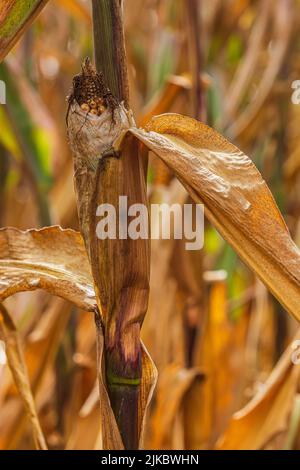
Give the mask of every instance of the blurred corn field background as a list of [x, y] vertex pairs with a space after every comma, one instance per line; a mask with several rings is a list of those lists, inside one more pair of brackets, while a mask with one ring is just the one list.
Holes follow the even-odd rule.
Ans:
[[[204, 248], [200, 251], [185, 251], [185, 240], [153, 240], [151, 246], [151, 273], [149, 306], [142, 329], [142, 339], [158, 370], [158, 380], [148, 412], [145, 430], [145, 447], [151, 449], [300, 449], [300, 367], [291, 363], [291, 341], [300, 338], [296, 323], [206, 220]], [[300, 247], [300, 106], [292, 103], [292, 82], [300, 78], [300, 2], [296, 0], [126, 0], [124, 13], [131, 107], [140, 126], [155, 115], [171, 111], [198, 118], [221, 132], [253, 159], [271, 189], [296, 244]], [[50, 0], [0, 66], [0, 79], [6, 83], [6, 105], [0, 105], [0, 225], [25, 229], [55, 225], [79, 230], [73, 180], [73, 164], [66, 136], [66, 100], [73, 77], [80, 69], [83, 58], [93, 54], [91, 4], [83, 0]], [[28, 449], [46, 446], [51, 449], [100, 449], [101, 435], [96, 366], [96, 345], [93, 316], [65, 301], [41, 291], [15, 294], [1, 305], [0, 342], [0, 449]], [[149, 201], [184, 204], [191, 201], [187, 193], [163, 162], [151, 153], [148, 174]], [[37, 413], [30, 421], [26, 412], [33, 397]], [[29, 380], [21, 367], [23, 353]]]

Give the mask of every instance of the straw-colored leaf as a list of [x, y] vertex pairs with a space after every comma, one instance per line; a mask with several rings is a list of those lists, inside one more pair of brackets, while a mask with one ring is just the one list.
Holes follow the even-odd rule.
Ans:
[[40, 425], [30, 385], [22, 348], [19, 335], [13, 320], [7, 310], [0, 304], [0, 330], [4, 338], [6, 346], [6, 353], [8, 362], [15, 384], [22, 399], [28, 418], [30, 422], [34, 441], [36, 449], [42, 450], [46, 450], [47, 448], [46, 442]]
[[175, 173], [195, 201], [205, 205], [206, 215], [224, 237], [233, 247], [240, 256], [268, 287], [288, 311], [300, 321], [300, 252], [293, 242], [279, 210], [267, 185], [251, 160], [242, 152], [213, 129], [191, 118], [175, 114], [165, 114], [152, 119], [145, 130], [132, 128], [131, 132], [144, 142], [148, 148], [155, 152]]
[[93, 311], [96, 303], [90, 270], [83, 242], [80, 234], [72, 230], [64, 230], [59, 227], [51, 227], [39, 230], [20, 231], [16, 229], [10, 228], [0, 230], [0, 302], [18, 292], [42, 289], [72, 302], [84, 310]]

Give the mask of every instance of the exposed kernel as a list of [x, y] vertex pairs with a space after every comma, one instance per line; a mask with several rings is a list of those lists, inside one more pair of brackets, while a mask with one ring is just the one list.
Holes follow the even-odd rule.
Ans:
[[92, 65], [88, 57], [83, 64], [81, 73], [75, 76], [73, 80], [73, 89], [68, 98], [69, 108], [68, 107], [67, 120], [69, 114], [70, 106], [74, 100], [79, 104], [84, 112], [89, 113], [93, 109], [97, 111], [97, 113], [92, 113], [100, 115], [108, 109], [112, 112], [112, 121], [115, 122], [115, 117], [114, 113], [119, 104], [119, 102], [113, 95], [105, 83], [105, 81], [102, 73], [98, 73]]
[[102, 105], [101, 104], [98, 108], [98, 112], [101, 114], [105, 112], [106, 111], [106, 107]]
[[86, 112], [89, 112], [90, 111], [90, 107], [87, 103], [83, 103], [81, 106], [81, 109]]
[[96, 109], [97, 107], [97, 102], [95, 100], [91, 100], [90, 99], [89, 104], [92, 109]]

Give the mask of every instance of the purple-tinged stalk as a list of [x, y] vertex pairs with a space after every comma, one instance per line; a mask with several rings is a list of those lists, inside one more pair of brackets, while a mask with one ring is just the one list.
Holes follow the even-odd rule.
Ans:
[[133, 119], [128, 106], [128, 86], [122, 22], [122, 4], [119, 0], [105, 1], [95, 1], [93, 3], [93, 15], [97, 72], [87, 59], [83, 65], [81, 73], [74, 78], [72, 92], [69, 98], [68, 123], [68, 135], [74, 158], [76, 188], [80, 223], [92, 271], [99, 310], [96, 314], [96, 323], [98, 342], [104, 336], [104, 361], [99, 357], [99, 378], [103, 383], [103, 377], [125, 449], [138, 449], [141, 419], [139, 406], [142, 371], [142, 356], [140, 338], [140, 327], [147, 309], [149, 286], [150, 247], [149, 240], [113, 239], [98, 239], [96, 231], [98, 222], [96, 217], [97, 207], [102, 204], [111, 204], [116, 210], [117, 220], [119, 219], [118, 206], [119, 196], [127, 196], [128, 205], [137, 204], [147, 205], [146, 180], [146, 162], [141, 154], [138, 141], [130, 134], [125, 134], [133, 124]]

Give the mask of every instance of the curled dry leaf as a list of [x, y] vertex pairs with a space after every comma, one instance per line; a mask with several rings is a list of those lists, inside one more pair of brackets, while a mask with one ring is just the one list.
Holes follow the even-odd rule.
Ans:
[[93, 311], [96, 304], [94, 291], [87, 257], [81, 235], [73, 230], [64, 230], [59, 227], [55, 226], [38, 230], [20, 231], [12, 228], [0, 229], [0, 302], [18, 292], [41, 289], [72, 302], [84, 310]]
[[[276, 366], [260, 392], [241, 410], [234, 414], [227, 429], [216, 445], [219, 450], [260, 450], [266, 447], [272, 438], [287, 430], [289, 417], [291, 412], [299, 383], [300, 371], [299, 366], [293, 364], [291, 360], [291, 348], [288, 348]], [[295, 338], [299, 338], [299, 329]]]
[[207, 217], [220, 233], [232, 246], [242, 259], [261, 279], [282, 304], [296, 319], [300, 321], [300, 252], [292, 240], [281, 214], [267, 185], [251, 160], [236, 147], [213, 129], [191, 118], [175, 114], [166, 114], [152, 118], [145, 130], [133, 128], [130, 131], [163, 160], [175, 173], [195, 201], [204, 204]]

